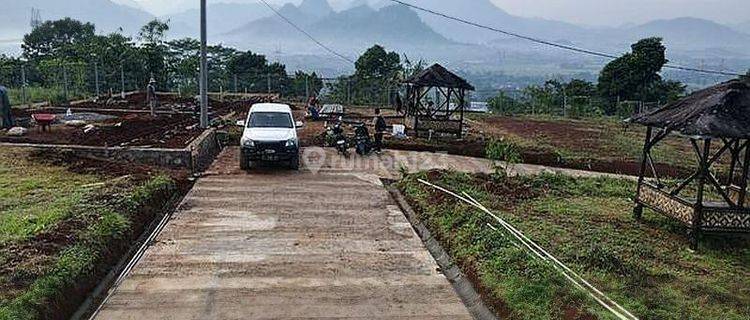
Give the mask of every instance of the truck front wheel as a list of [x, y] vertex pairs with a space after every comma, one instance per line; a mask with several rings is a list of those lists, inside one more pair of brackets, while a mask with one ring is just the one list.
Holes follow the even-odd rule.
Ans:
[[292, 157], [289, 162], [289, 165], [290, 169], [297, 171], [300, 167], [300, 162], [299, 155]]

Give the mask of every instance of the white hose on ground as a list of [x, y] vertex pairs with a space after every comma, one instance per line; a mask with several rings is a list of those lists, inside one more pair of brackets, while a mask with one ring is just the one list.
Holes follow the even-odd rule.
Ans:
[[[462, 196], [444, 188], [431, 183], [422, 179], [418, 179], [419, 182], [450, 195], [460, 200], [469, 204], [493, 217], [497, 222], [527, 248], [543, 260], [548, 262], [552, 260], [552, 266], [568, 280], [581, 290], [584, 291], [602, 306], [619, 318], [623, 320], [637, 320], [638, 318], [614, 301], [556, 258], [503, 219], [496, 215], [468, 194], [464, 192]], [[490, 225], [493, 230], [496, 229]]]

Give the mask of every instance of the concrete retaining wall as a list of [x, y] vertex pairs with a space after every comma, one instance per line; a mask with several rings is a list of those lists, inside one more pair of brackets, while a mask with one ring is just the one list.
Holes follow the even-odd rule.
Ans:
[[179, 149], [124, 147], [98, 147], [74, 145], [31, 144], [27, 143], [0, 143], [0, 147], [24, 148], [45, 151], [43, 150], [70, 152], [78, 156], [97, 159], [104, 159], [130, 163], [135, 163], [167, 167], [177, 169], [187, 169], [194, 172], [198, 172], [206, 169], [221, 150], [222, 146], [217, 139], [215, 129], [209, 128], [191, 143], [187, 148]]
[[207, 130], [200, 136], [194, 140], [188, 148], [191, 150], [191, 169], [195, 172], [200, 172], [206, 170], [223, 148], [218, 139], [216, 129], [211, 128]]

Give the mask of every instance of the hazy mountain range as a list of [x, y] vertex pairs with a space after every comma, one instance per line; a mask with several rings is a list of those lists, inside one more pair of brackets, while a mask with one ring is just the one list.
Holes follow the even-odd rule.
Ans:
[[140, 27], [154, 17], [154, 16], [140, 9], [106, 0], [0, 0], [0, 8], [2, 8], [2, 17], [0, 17], [0, 39], [19, 39], [26, 33], [30, 31], [31, 9], [35, 8], [40, 10], [42, 20], [51, 20], [70, 17], [83, 21], [94, 23], [101, 32], [112, 32], [122, 28], [126, 34], [135, 34]]
[[[288, 3], [277, 8], [286, 17], [325, 44], [354, 58], [358, 53], [375, 43], [385, 44], [390, 49], [410, 53], [429, 60], [441, 60], [458, 65], [476, 65], [491, 71], [490, 64], [527, 63], [543, 71], [545, 66], [536, 66], [540, 60], [553, 65], [572, 65], [601, 64], [601, 59], [596, 60], [541, 46], [494, 32], [479, 29], [398, 5], [386, 0], [356, 0], [348, 1], [304, 0], [298, 5]], [[517, 33], [552, 41], [616, 54], [627, 51], [630, 43], [647, 36], [664, 37], [672, 60], [694, 63], [703, 59], [726, 58], [726, 68], [746, 69], [750, 64], [750, 21], [729, 26], [699, 18], [682, 18], [652, 21], [644, 24], [615, 27], [587, 27], [559, 21], [515, 16], [499, 8], [489, 0], [411, 0], [412, 3], [480, 23]], [[328, 56], [324, 51], [261, 3], [210, 3], [208, 16], [210, 41], [266, 53]], [[32, 7], [41, 9], [42, 19], [47, 20], [66, 16], [95, 23], [99, 32], [111, 32], [121, 28], [125, 34], [134, 35], [145, 22], [156, 17], [140, 8], [146, 3], [132, 0], [0, 0], [4, 18], [0, 20], [0, 50], [18, 52], [17, 40], [30, 30], [29, 22]], [[197, 37], [199, 28], [199, 10], [189, 9], [182, 12], [158, 17], [170, 21], [171, 29], [169, 36], [175, 38], [188, 36]], [[177, 6], [186, 0], [173, 0]]]

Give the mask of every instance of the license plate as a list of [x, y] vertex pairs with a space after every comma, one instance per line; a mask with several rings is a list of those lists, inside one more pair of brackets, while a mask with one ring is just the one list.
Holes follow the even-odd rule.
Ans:
[[340, 145], [344, 145], [345, 143], [345, 141], [341, 140], [342, 141], [338, 141], [337, 144]]
[[278, 157], [274, 155], [263, 155], [262, 157], [262, 161], [277, 161], [278, 159]]

